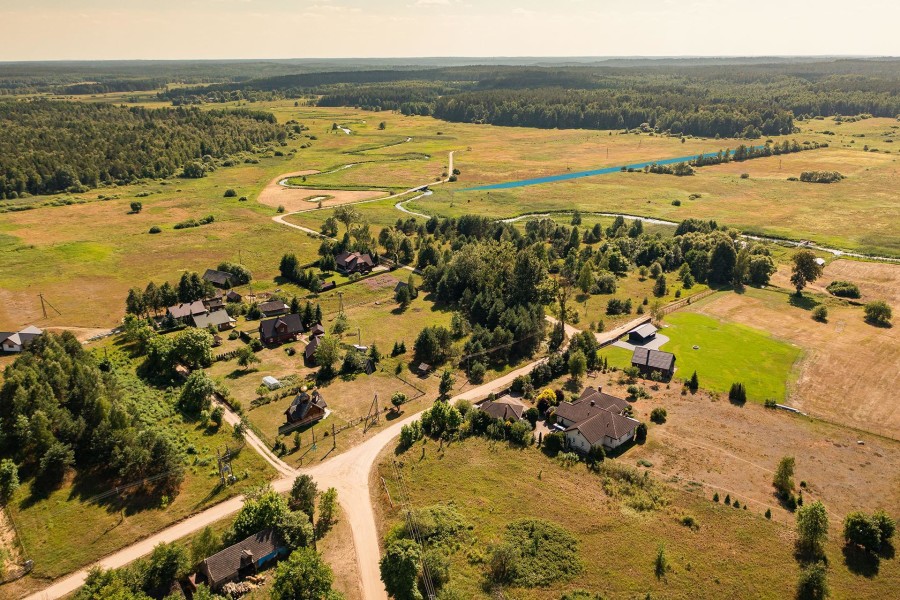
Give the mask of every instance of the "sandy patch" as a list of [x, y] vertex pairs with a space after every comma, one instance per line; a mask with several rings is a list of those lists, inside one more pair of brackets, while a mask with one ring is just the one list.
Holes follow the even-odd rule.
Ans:
[[[862, 296], [861, 301], [865, 302], [878, 299], [884, 300], [893, 306], [896, 310], [900, 310], [900, 264], [878, 263], [841, 259], [830, 262], [824, 269], [822, 277], [814, 283], [807, 286], [809, 290], [826, 294], [825, 286], [836, 280], [849, 281], [858, 285]], [[786, 266], [781, 266], [771, 280], [774, 285], [790, 289], [790, 268]]]
[[281, 175], [269, 182], [259, 195], [257, 200], [262, 204], [273, 207], [283, 206], [286, 212], [293, 212], [310, 208], [311, 202], [318, 202], [320, 198], [325, 198], [321, 201], [323, 207], [332, 206], [377, 198], [388, 195], [387, 192], [372, 190], [340, 190], [318, 189], [305, 189], [286, 187], [278, 183], [287, 178], [315, 173], [318, 171], [306, 171]]

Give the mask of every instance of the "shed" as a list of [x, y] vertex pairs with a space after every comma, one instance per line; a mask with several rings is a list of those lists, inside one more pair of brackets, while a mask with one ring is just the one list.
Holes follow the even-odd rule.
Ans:
[[633, 366], [637, 367], [642, 373], [647, 374], [651, 372], [656, 371], [665, 376], [670, 377], [674, 374], [675, 366], [675, 355], [668, 352], [638, 347], [634, 350], [631, 362]]
[[658, 330], [655, 326], [648, 322], [634, 329], [629, 332], [629, 342], [636, 344], [643, 344], [655, 338]]

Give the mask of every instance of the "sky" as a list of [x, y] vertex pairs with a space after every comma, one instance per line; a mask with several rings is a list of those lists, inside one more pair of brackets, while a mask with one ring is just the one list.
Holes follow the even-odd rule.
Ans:
[[900, 37], [895, 29], [900, 21], [900, 0], [577, 0], [0, 0], [0, 61], [39, 60], [275, 58], [530, 56], [663, 56], [900, 55]]

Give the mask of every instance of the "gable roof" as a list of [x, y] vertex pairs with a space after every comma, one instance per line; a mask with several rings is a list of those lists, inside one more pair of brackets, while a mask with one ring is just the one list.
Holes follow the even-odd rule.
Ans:
[[262, 303], [258, 306], [259, 310], [264, 313], [271, 312], [284, 311], [289, 310], [288, 305], [281, 301], [273, 300]]
[[294, 399], [289, 407], [285, 410], [285, 414], [290, 421], [300, 421], [307, 417], [310, 410], [314, 407], [323, 411], [327, 408], [327, 404], [317, 390], [313, 390], [312, 394], [305, 392], [300, 392]]
[[320, 323], [315, 323], [310, 330], [311, 334], [313, 337], [326, 334], [324, 326]]
[[651, 337], [656, 334], [658, 330], [655, 326], [648, 322], [630, 331], [629, 334], [635, 334], [640, 337], [645, 339]]
[[168, 310], [172, 317], [178, 319], [206, 313], [207, 309], [201, 300], [198, 300], [190, 303], [182, 303], [169, 307]]
[[601, 412], [606, 411], [621, 414], [629, 404], [626, 400], [600, 392], [592, 387], [588, 387], [583, 392], [580, 398], [574, 402], [562, 402], [556, 409], [555, 416], [577, 424], [587, 421]]
[[215, 327], [234, 323], [236, 321], [224, 310], [220, 310], [209, 313], [197, 315], [193, 316], [193, 320], [196, 327], [201, 328], [205, 328], [211, 325]]
[[230, 273], [211, 269], [207, 269], [202, 277], [205, 280], [219, 286], [228, 286], [232, 285], [234, 276]]
[[600, 409], [596, 414], [586, 420], [568, 428], [565, 432], [579, 431], [592, 447], [602, 443], [605, 437], [619, 439], [634, 432], [639, 423], [637, 420], [617, 414], [611, 411]]
[[494, 419], [511, 420], [521, 420], [524, 411], [524, 407], [520, 405], [501, 400], [494, 401], [488, 400], [480, 405], [480, 409]]
[[250, 556], [253, 562], [270, 555], [277, 551], [282, 545], [273, 527], [269, 528], [251, 536], [205, 559], [203, 563], [211, 584], [215, 585], [224, 580], [236, 575], [242, 566], [242, 556]]
[[359, 265], [374, 266], [374, 262], [370, 255], [366, 253], [352, 252], [345, 251], [338, 254], [335, 258], [337, 265], [343, 268], [352, 268]]
[[226, 300], [232, 302], [239, 302], [242, 298], [241, 294], [238, 293], [233, 290], [229, 290], [225, 295]]
[[317, 347], [324, 336], [320, 335], [315, 335], [310, 341], [307, 345], [304, 351], [305, 356], [308, 360], [313, 356]]
[[633, 365], [645, 366], [649, 368], [659, 369], [668, 371], [673, 369], [675, 360], [674, 354], [667, 352], [638, 347], [633, 351], [632, 362]]
[[[299, 334], [302, 330], [302, 325], [300, 315], [296, 314], [289, 314], [262, 320], [259, 325], [260, 337], [267, 338], [273, 337], [277, 334], [290, 335]], [[282, 326], [286, 329], [283, 333], [279, 331]]]

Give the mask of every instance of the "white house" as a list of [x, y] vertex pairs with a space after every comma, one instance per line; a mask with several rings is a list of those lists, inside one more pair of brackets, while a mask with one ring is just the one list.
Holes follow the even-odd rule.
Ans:
[[33, 325], [25, 328], [17, 332], [0, 332], [0, 346], [4, 352], [21, 352], [36, 338], [44, 334], [42, 330]]

